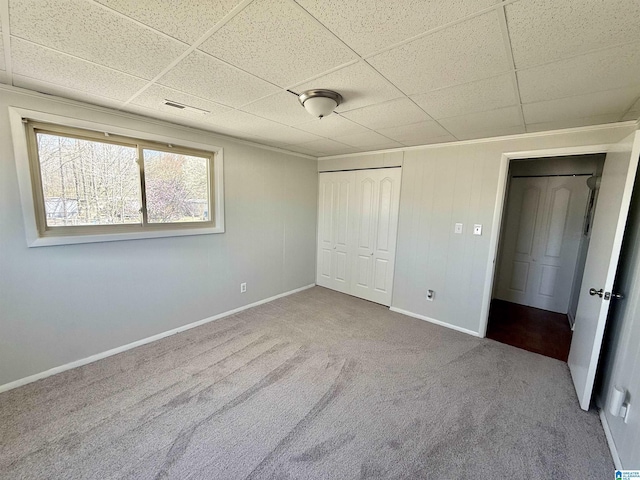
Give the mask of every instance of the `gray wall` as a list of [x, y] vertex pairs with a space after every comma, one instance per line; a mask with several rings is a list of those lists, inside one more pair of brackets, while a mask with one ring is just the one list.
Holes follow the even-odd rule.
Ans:
[[[195, 130], [53, 99], [40, 95], [3, 90], [0, 97], [0, 385], [288, 291], [314, 283], [317, 198], [317, 164], [315, 160], [245, 145]], [[101, 122], [219, 146], [224, 148], [226, 233], [220, 234], [33, 248], [27, 249], [7, 109], [9, 105]], [[248, 282], [248, 293], [239, 294], [239, 282]]]

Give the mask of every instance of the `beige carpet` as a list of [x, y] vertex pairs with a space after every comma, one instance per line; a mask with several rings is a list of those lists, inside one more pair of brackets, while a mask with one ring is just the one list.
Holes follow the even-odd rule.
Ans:
[[139, 348], [0, 395], [0, 479], [267, 479], [408, 479], [611, 479], [614, 468], [597, 413], [580, 411], [565, 363], [489, 340], [479, 339], [394, 313], [381, 306], [317, 287]]

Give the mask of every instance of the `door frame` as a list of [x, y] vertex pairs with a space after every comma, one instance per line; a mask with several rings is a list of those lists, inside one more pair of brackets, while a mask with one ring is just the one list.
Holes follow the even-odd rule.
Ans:
[[481, 321], [479, 333], [482, 338], [486, 337], [488, 325], [490, 304], [492, 299], [494, 286], [500, 236], [507, 198], [508, 173], [511, 160], [522, 159], [531, 159], [539, 157], [559, 157], [563, 156], [608, 153], [613, 144], [599, 144], [586, 146], [564, 147], [548, 149], [519, 151], [503, 153], [500, 162], [498, 181], [498, 189], [495, 203], [489, 242], [489, 257], [486, 269], [483, 299], [481, 309]]

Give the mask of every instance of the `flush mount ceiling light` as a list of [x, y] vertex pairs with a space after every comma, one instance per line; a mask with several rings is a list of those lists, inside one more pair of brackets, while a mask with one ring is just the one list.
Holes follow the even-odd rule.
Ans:
[[316, 89], [312, 90], [308, 90], [299, 95], [300, 102], [309, 113], [316, 117], [321, 118], [330, 114], [342, 101], [341, 95], [336, 92], [329, 90]]

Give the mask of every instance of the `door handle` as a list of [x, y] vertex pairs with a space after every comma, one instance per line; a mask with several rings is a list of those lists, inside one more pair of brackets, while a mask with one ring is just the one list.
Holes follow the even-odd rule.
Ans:
[[594, 288], [590, 288], [589, 293], [592, 296], [596, 296], [596, 295], [602, 298], [604, 294], [604, 290], [602, 288], [598, 290], [597, 290]]

